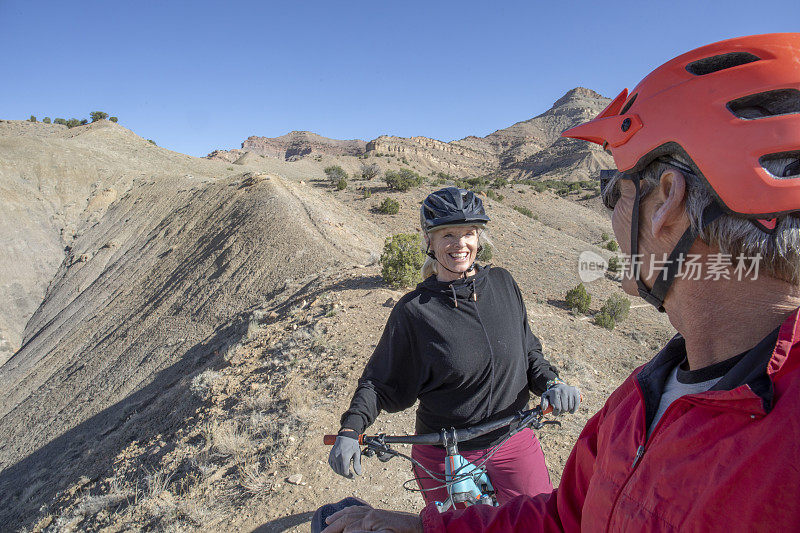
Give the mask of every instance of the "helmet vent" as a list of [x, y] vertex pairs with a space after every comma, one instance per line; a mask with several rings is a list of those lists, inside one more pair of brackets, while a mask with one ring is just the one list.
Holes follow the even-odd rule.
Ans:
[[620, 116], [626, 113], [631, 107], [635, 101], [639, 93], [635, 93], [631, 98], [624, 106], [620, 112]]
[[746, 96], [732, 101], [727, 104], [730, 111], [737, 117], [741, 119], [755, 119], [787, 114], [800, 113], [800, 90], [794, 89], [780, 89]]
[[709, 74], [738, 66], [760, 60], [760, 58], [748, 52], [734, 52], [705, 58], [690, 63], [686, 66], [686, 70], [693, 75], [700, 76]]
[[765, 155], [760, 158], [759, 162], [766, 171], [776, 179], [793, 179], [800, 178], [800, 151], [790, 151]]

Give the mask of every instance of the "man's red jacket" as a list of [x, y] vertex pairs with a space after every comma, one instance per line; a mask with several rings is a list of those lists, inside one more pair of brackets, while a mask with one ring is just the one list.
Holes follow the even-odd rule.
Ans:
[[521, 496], [500, 507], [480, 506], [439, 514], [431, 504], [421, 514], [426, 532], [595, 531], [800, 531], [800, 310], [796, 310], [786, 321], [751, 350], [708, 392], [684, 396], [672, 403], [647, 438], [647, 428], [655, 414], [666, 374], [685, 358], [685, 341], [677, 334], [653, 360], [636, 370], [609, 398], [603, 408], [588, 421], [569, 457], [559, 487], [551, 495], [532, 498]]

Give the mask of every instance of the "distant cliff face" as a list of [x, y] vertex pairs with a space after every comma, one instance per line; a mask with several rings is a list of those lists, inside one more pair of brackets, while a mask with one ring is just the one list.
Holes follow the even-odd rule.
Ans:
[[489, 174], [501, 174], [513, 179], [543, 177], [570, 180], [581, 180], [595, 176], [599, 168], [613, 168], [612, 158], [597, 147], [584, 142], [572, 141], [559, 137], [564, 130], [591, 119], [606, 107], [610, 100], [587, 88], [579, 87], [569, 91], [546, 112], [483, 137], [469, 136], [459, 140], [447, 142], [420, 136], [407, 138], [388, 136], [381, 136], [371, 141], [329, 139], [310, 132], [294, 132], [274, 138], [252, 136], [243, 142], [241, 149], [213, 151], [207, 158], [242, 164], [244, 155], [251, 154], [291, 161], [296, 161], [309, 156], [322, 155], [340, 157], [367, 155], [382, 156], [387, 155], [404, 159], [409, 164], [433, 173], [442, 172], [458, 177], [471, 177]]
[[417, 137], [405, 138], [389, 136], [382, 136], [366, 144], [366, 152], [373, 154], [388, 154], [422, 161], [439, 168], [446, 173], [466, 174], [485, 173], [491, 172], [497, 168], [497, 158], [492, 154], [488, 152], [424, 137]]
[[330, 139], [311, 132], [303, 131], [294, 131], [282, 136], [274, 138], [251, 136], [243, 142], [241, 148], [229, 151], [217, 150], [209, 154], [208, 158], [234, 162], [246, 152], [258, 155], [293, 161], [309, 155], [356, 156], [363, 154], [367, 143], [362, 140], [340, 140]]

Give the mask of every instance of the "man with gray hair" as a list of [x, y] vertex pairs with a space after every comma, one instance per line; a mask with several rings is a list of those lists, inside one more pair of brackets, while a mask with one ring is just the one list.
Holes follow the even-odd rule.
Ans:
[[584, 428], [565, 467], [560, 486], [548, 497], [518, 498], [500, 507], [474, 506], [460, 512], [439, 514], [427, 506], [416, 523], [376, 512], [361, 519], [367, 530], [380, 518], [390, 531], [473, 531], [745, 531], [790, 531], [800, 524], [800, 422], [800, 124], [800, 33], [749, 36], [715, 43], [681, 55], [653, 71], [629, 94], [625, 89], [596, 119], [564, 132], [564, 136], [595, 142], [612, 154], [618, 170], [601, 175], [603, 201], [612, 212], [612, 227], [630, 263], [622, 288], [665, 311], [678, 333], [650, 362], [635, 370]]

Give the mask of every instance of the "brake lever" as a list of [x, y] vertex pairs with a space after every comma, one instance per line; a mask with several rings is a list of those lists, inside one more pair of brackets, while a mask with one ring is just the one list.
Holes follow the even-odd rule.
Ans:
[[380, 450], [376, 452], [378, 459], [382, 462], [387, 462], [397, 455], [396, 451], [390, 448], [385, 449], [387, 450]]

